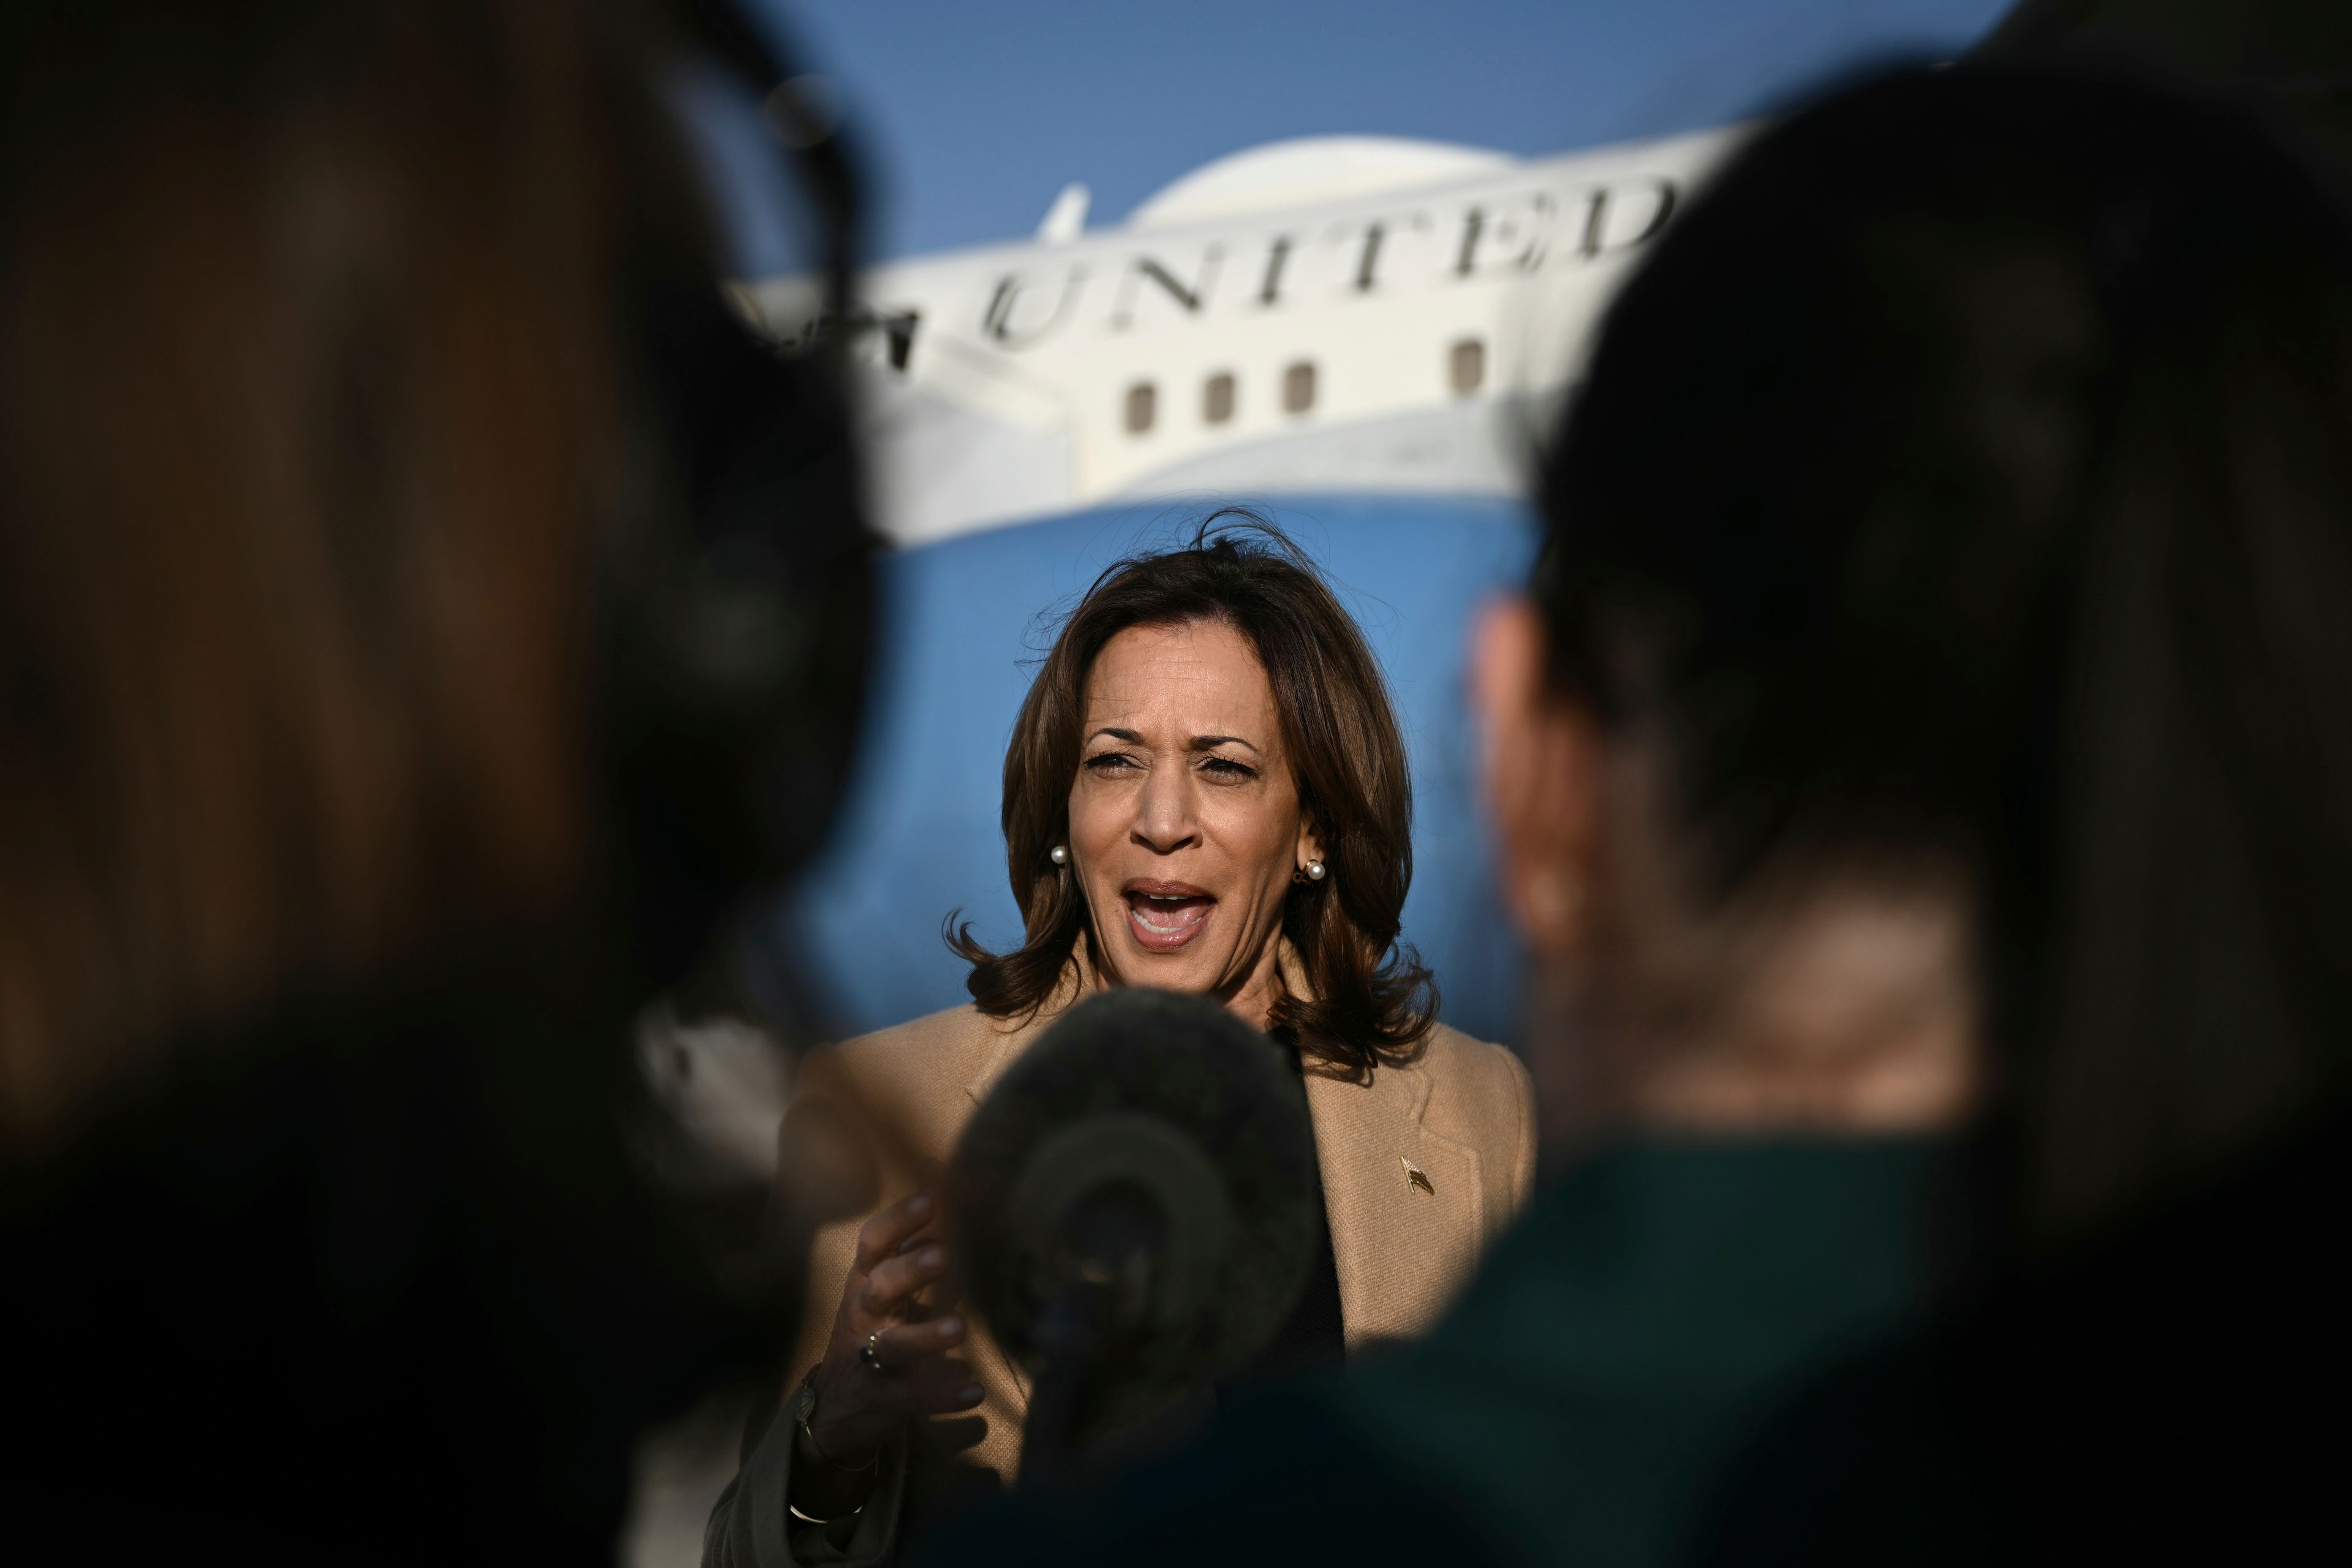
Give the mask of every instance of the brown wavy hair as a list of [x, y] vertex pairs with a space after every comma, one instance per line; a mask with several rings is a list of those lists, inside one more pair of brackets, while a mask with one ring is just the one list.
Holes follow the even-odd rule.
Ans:
[[1250, 511], [1229, 508], [1203, 520], [1183, 548], [1122, 559], [1099, 576], [1064, 622], [1021, 709], [1004, 762], [1002, 816], [1009, 879], [1025, 921], [1023, 944], [1001, 955], [986, 950], [949, 916], [948, 944], [973, 965], [966, 984], [982, 1012], [999, 1017], [1032, 1016], [1053, 998], [1081, 938], [1100, 970], [1090, 914], [1072, 871], [1051, 863], [1051, 847], [1067, 841], [1067, 796], [1079, 763], [1082, 697], [1094, 660], [1115, 635], [1135, 626], [1213, 622], [1231, 626], [1251, 642], [1272, 686], [1301, 802], [1322, 835], [1328, 878], [1292, 885], [1281, 925], [1302, 962], [1304, 984], [1275, 1004], [1269, 1031], [1307, 1056], [1363, 1081], [1380, 1063], [1412, 1059], [1435, 1020], [1436, 988], [1412, 949], [1397, 941], [1412, 871], [1410, 773], [1386, 681], [1361, 632], [1307, 558], [1274, 523]]

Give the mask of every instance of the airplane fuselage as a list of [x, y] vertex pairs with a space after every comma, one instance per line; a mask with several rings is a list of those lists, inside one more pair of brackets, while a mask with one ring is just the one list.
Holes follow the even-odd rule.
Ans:
[[[878, 505], [886, 532], [908, 543], [1125, 495], [1239, 488], [1493, 490], [1504, 460], [1468, 432], [1482, 408], [1558, 392], [1573, 375], [1585, 336], [1629, 260], [1657, 235], [1737, 133], [1720, 131], [1538, 161], [1404, 143], [1395, 186], [1318, 198], [1316, 158], [1324, 147], [1383, 149], [1370, 142], [1280, 143], [1210, 166], [1145, 205], [1125, 226], [1060, 239], [980, 248], [877, 267], [863, 281], [859, 344]], [[808, 284], [786, 278], [750, 286], [741, 298], [763, 326], [785, 339], [812, 329]], [[1378, 158], [1326, 156], [1358, 187], [1381, 183]]]

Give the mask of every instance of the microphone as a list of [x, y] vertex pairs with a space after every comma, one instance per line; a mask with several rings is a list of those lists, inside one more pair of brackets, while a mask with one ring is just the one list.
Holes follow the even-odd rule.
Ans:
[[1000, 1081], [969, 1122], [951, 1162], [955, 1239], [973, 1302], [1008, 1353], [1032, 1370], [1033, 1386], [1021, 1469], [1024, 1486], [1069, 1479], [1172, 1415], [1269, 1344], [1296, 1304], [1312, 1265], [1315, 1149], [1301, 1082], [1282, 1047], [1209, 997], [1124, 988], [1086, 999], [1048, 1029]]

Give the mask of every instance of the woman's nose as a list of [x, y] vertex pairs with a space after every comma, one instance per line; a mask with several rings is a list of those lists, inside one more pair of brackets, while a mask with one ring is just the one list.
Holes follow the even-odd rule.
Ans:
[[1134, 834], [1138, 842], [1160, 853], [1170, 853], [1192, 842], [1196, 834], [1189, 777], [1185, 769], [1154, 768], [1148, 777], [1140, 795]]

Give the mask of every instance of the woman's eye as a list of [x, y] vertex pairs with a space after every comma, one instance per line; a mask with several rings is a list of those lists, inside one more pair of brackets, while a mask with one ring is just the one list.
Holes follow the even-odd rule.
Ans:
[[1244, 764], [1229, 758], [1212, 756], [1205, 759], [1202, 765], [1205, 771], [1222, 777], [1236, 781], [1255, 777], [1256, 771]]
[[1105, 773], [1129, 769], [1137, 765], [1132, 758], [1124, 753], [1098, 753], [1086, 760], [1084, 766], [1089, 770], [1098, 773]]

